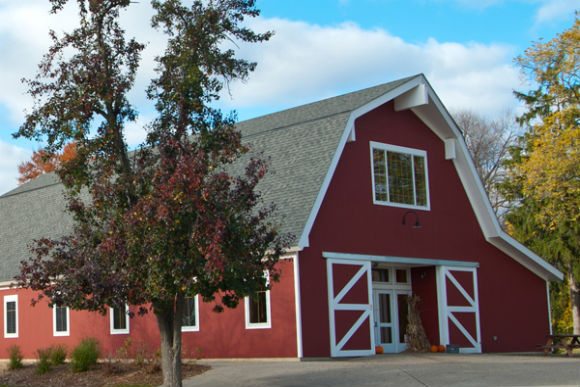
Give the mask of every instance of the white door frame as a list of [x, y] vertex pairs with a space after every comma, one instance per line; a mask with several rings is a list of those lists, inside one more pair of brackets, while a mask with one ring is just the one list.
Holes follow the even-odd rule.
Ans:
[[[357, 356], [366, 356], [373, 355], [375, 351], [372, 305], [372, 288], [371, 265], [369, 261], [364, 262], [358, 261], [339, 259], [327, 259], [327, 278], [328, 292], [329, 314], [330, 348], [332, 357]], [[336, 337], [335, 312], [340, 310], [357, 311], [362, 311], [361, 315], [342, 338]], [[334, 264], [359, 266], [359, 270], [354, 274], [346, 285], [335, 295], [334, 290], [333, 273], [332, 269]], [[361, 278], [366, 275], [367, 276], [368, 296], [368, 303], [364, 304], [349, 304], [341, 302], [344, 297]], [[365, 321], [369, 322], [370, 349], [348, 350], [343, 348]]]
[[[409, 296], [412, 294], [411, 289], [406, 290], [398, 289], [393, 289], [373, 288], [374, 318], [375, 344], [382, 346], [385, 353], [398, 353], [407, 349], [407, 344], [399, 342], [400, 330], [406, 328], [401, 326], [399, 318], [398, 295], [404, 295]], [[380, 323], [380, 303], [378, 299], [379, 294], [389, 294], [390, 298], [390, 311], [391, 323]], [[390, 327], [392, 343], [388, 344], [380, 342], [380, 327]]]
[[[481, 353], [481, 339], [477, 274], [477, 268], [458, 267], [448, 266], [436, 266], [437, 293], [439, 320], [439, 327], [440, 343], [444, 345], [451, 344], [449, 338], [449, 325], [453, 323], [472, 345], [471, 347], [460, 347], [460, 353]], [[454, 306], [448, 304], [446, 280], [448, 279], [457, 290], [458, 290], [468, 303], [468, 306]], [[473, 297], [464, 289], [451, 272], [459, 271], [472, 273], [473, 289]], [[455, 316], [454, 313], [474, 313], [476, 327], [475, 337], [466, 329]]]

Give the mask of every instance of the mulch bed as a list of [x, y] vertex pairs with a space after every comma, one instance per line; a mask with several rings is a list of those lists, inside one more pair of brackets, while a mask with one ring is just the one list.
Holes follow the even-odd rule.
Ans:
[[[0, 376], [0, 386], [157, 386], [163, 383], [162, 371], [158, 370], [153, 371], [147, 368], [128, 363], [105, 363], [98, 364], [87, 372], [71, 373], [69, 364], [64, 364], [52, 367], [51, 371], [41, 375], [36, 375], [36, 365], [28, 365], [21, 369], [10, 371], [4, 370]], [[198, 375], [208, 370], [209, 366], [194, 364], [182, 364], [182, 378]]]

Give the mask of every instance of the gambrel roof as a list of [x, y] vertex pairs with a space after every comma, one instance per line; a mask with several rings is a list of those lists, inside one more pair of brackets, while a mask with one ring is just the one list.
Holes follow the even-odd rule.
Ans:
[[[486, 239], [514, 259], [544, 279], [553, 280], [564, 278], [562, 273], [506, 234], [501, 228], [478, 177], [459, 129], [423, 75], [419, 75], [237, 123], [244, 141], [250, 144], [254, 152], [261, 152], [270, 159], [270, 171], [259, 185], [266, 203], [274, 202], [277, 208], [275, 222], [280, 225], [280, 232], [296, 235], [298, 249], [309, 246], [309, 234], [345, 144], [356, 139], [355, 119], [387, 102], [394, 100], [396, 110], [411, 109], [445, 144], [447, 157], [453, 161]], [[18, 271], [19, 262], [28, 256], [28, 244], [33, 239], [47, 236], [56, 237], [70, 232], [72, 223], [63, 210], [62, 187], [54, 175], [49, 173], [0, 196], [0, 280], [10, 280]]]

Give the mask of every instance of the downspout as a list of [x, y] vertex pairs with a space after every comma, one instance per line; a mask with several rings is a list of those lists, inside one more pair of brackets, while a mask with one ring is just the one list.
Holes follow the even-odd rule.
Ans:
[[549, 322], [549, 334], [551, 335], [553, 334], [552, 329], [552, 324], [551, 307], [550, 290], [549, 286], [549, 282], [550, 281], [546, 280], [546, 286], [547, 302]]

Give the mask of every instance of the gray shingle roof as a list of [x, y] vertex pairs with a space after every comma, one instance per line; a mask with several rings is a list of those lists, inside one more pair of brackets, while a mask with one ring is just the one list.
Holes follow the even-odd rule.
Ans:
[[[274, 221], [280, 226], [282, 232], [292, 234], [298, 239], [302, 233], [350, 115], [353, 110], [392, 90], [411, 79], [407, 78], [393, 82], [252, 119], [237, 124], [244, 140], [250, 144], [253, 152], [261, 152], [270, 159], [270, 171], [258, 187], [264, 194], [265, 203], [275, 203], [277, 210]], [[40, 177], [0, 196], [0, 280], [10, 280], [19, 270], [19, 262], [29, 256], [28, 247], [33, 240], [44, 237], [60, 237], [72, 231], [72, 220], [64, 212], [65, 204], [62, 187], [53, 173]]]

